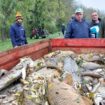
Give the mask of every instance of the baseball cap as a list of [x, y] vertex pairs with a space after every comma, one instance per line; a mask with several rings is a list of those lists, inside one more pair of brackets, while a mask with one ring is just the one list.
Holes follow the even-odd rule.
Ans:
[[83, 13], [83, 9], [81, 8], [77, 8], [75, 11], [75, 13]]
[[16, 20], [21, 19], [23, 20], [23, 18], [20, 12], [17, 12], [16, 15]]

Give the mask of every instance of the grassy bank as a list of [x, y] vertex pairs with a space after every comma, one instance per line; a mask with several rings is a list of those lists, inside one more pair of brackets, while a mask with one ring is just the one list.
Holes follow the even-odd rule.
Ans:
[[[34, 39], [27, 38], [29, 44], [37, 42], [41, 40], [49, 39], [54, 38], [63, 37], [61, 33], [54, 33], [56, 34], [51, 34], [46, 37], [47, 38], [41, 39], [43, 38], [36, 39], [32, 38]], [[4, 41], [0, 41], [0, 52], [5, 51], [12, 48], [11, 40], [9, 39], [8, 39]]]

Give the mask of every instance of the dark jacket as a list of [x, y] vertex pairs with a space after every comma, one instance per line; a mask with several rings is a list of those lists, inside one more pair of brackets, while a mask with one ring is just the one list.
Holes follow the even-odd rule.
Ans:
[[68, 38], [89, 38], [89, 26], [88, 22], [84, 19], [83, 18], [82, 22], [78, 22], [75, 18], [73, 20], [69, 22], [66, 29], [65, 36], [63, 37]]
[[[95, 36], [97, 37], [95, 38], [102, 38], [103, 36], [103, 23], [101, 19], [99, 17], [99, 23], [97, 23], [93, 20], [90, 22], [90, 36], [93, 36], [91, 34], [99, 34]], [[93, 27], [98, 27], [99, 28], [99, 32], [97, 32], [99, 33], [95, 32], [95, 28]], [[92, 29], [94, 30], [91, 30]], [[94, 31], [94, 32], [93, 33], [93, 31]]]
[[62, 34], [64, 35], [65, 31], [65, 27], [64, 23], [61, 27]]
[[101, 25], [100, 32], [100, 36], [101, 38], [105, 38], [105, 17], [102, 21], [101, 19]]
[[21, 46], [22, 45], [27, 44], [26, 36], [25, 31], [23, 26], [16, 23], [15, 22], [12, 26], [11, 24], [10, 31], [10, 36], [12, 43], [13, 47], [17, 46]]

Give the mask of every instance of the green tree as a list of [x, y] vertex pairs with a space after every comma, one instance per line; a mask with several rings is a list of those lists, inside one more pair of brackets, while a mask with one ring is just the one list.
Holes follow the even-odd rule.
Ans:
[[16, 0], [1, 0], [0, 3], [0, 7], [1, 15], [0, 13], [1, 26], [0, 25], [1, 31], [1, 39], [4, 40], [5, 40], [7, 36], [6, 31], [7, 33], [6, 29], [8, 22], [8, 20], [13, 11], [14, 8], [16, 4]]

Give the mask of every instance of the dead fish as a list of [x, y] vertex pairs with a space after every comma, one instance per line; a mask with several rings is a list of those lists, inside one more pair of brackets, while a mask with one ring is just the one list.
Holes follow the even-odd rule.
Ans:
[[88, 76], [84, 76], [84, 78], [82, 78], [86, 81], [91, 82], [93, 81], [93, 78]]
[[75, 60], [74, 60], [70, 57], [66, 57], [64, 61], [64, 66], [63, 70], [68, 72], [72, 75], [73, 79], [73, 81], [75, 81], [78, 82], [76, 81], [80, 82], [80, 79], [78, 75], [78, 65], [77, 65]]
[[57, 57], [59, 58], [65, 56], [66, 57], [67, 56], [71, 56], [72, 58], [76, 57], [76, 54], [72, 51], [64, 51], [58, 50], [54, 52], [52, 52], [44, 56], [44, 58], [48, 58]]
[[30, 58], [24, 58], [20, 60], [20, 63], [19, 63], [11, 70], [5, 75], [0, 79], [0, 91], [8, 86], [15, 81], [22, 77], [22, 71], [23, 69], [25, 72], [25, 74], [23, 74], [24, 76], [23, 75], [24, 79], [26, 76], [26, 70], [28, 66], [28, 64], [29, 66], [32, 61], [32, 59]]
[[10, 71], [7, 75], [3, 76], [0, 80], [0, 91], [11, 84], [12, 83], [21, 77], [21, 70], [17, 70], [19, 71]]
[[81, 68], [82, 67], [87, 70], [93, 70], [101, 68], [103, 68], [103, 66], [92, 62], [85, 62], [81, 64]]
[[[94, 104], [97, 105], [105, 105], [105, 97], [104, 99], [103, 94], [97, 93], [95, 94], [94, 95]], [[105, 94], [104, 93], [104, 95], [105, 95]]]
[[[92, 74], [93, 72], [93, 76], [95, 74], [97, 74], [104, 78], [105, 76], [105, 70], [102, 68], [99, 69], [89, 70], [84, 71], [84, 73], [91, 73]], [[83, 73], [83, 72], [82, 71], [82, 73]]]
[[[59, 50], [57, 52], [59, 52], [56, 56], [49, 56], [50, 54], [48, 54], [48, 56], [47, 55], [44, 57], [45, 61], [47, 65], [47, 61], [49, 66], [49, 62], [50, 64], [55, 66], [55, 65], [58, 65], [59, 63], [62, 63], [66, 57], [70, 56], [71, 58], [75, 58], [76, 57], [76, 54], [73, 52], [72, 51], [61, 51]], [[58, 62], [60, 62], [58, 63]], [[53, 52], [54, 53], [54, 52]], [[56, 53], [56, 52], [55, 53]], [[47, 57], [46, 56], [47, 56]]]
[[60, 52], [62, 53], [58, 54], [58, 58], [63, 58], [63, 61], [65, 57], [69, 56], [74, 59], [75, 57], [76, 59], [76, 54], [72, 51], [62, 51]]
[[99, 79], [95, 78], [93, 78], [92, 84], [95, 85], [98, 83], [99, 83]]
[[0, 78], [8, 73], [8, 71], [4, 69], [1, 69], [0, 72]]
[[17, 97], [16, 94], [19, 95], [20, 92], [23, 91], [23, 88], [21, 84], [20, 83], [17, 83], [13, 84], [4, 90], [0, 93], [0, 98], [1, 98], [3, 99], [0, 99], [1, 101], [0, 100], [0, 105], [19, 105], [16, 98]]
[[104, 105], [105, 105], [105, 100], [102, 100], [103, 101], [99, 104]]
[[[60, 74], [61, 75], [59, 71], [55, 69], [51, 69], [43, 68], [38, 71], [36, 72], [46, 77], [47, 81], [48, 80], [55, 78], [60, 78]], [[43, 73], [43, 71], [44, 71], [44, 72]]]
[[44, 58], [49, 58], [54, 57], [61, 53], [61, 51], [59, 50], [52, 52], [44, 56]]
[[15, 96], [14, 98], [12, 94], [10, 97], [7, 97], [3, 100], [1, 105], [8, 105], [10, 103], [15, 100]]
[[101, 61], [102, 61], [102, 56], [99, 55], [101, 54], [92, 53], [88, 53], [90, 54], [80, 54], [79, 57], [80, 57], [84, 60], [88, 62]]
[[46, 78], [43, 74], [39, 73], [42, 71], [39, 70], [38, 72], [34, 72], [28, 76], [26, 80], [30, 83], [25, 85], [26, 89], [25, 87], [24, 90], [22, 94], [24, 94], [24, 98], [23, 101], [24, 99], [24, 104], [27, 105], [29, 105], [26, 103], [31, 103], [33, 105], [40, 105], [38, 104], [44, 105], [41, 103], [45, 103], [46, 101], [46, 96], [45, 98], [47, 86]]
[[48, 97], [47, 95], [49, 103], [52, 105], [88, 105], [90, 104], [86, 104], [84, 100], [82, 98], [75, 90], [72, 86], [65, 84], [67, 83], [56, 81], [54, 80], [53, 82], [49, 83], [48, 84]]
[[27, 73], [26, 72], [26, 68], [22, 68], [21, 70], [22, 74], [22, 79], [25, 80]]
[[57, 66], [58, 59], [56, 58], [48, 58], [46, 61], [45, 59], [46, 65], [53, 66]]
[[83, 72], [82, 71], [81, 76], [89, 76], [95, 78], [101, 78], [103, 76], [98, 73], [91, 71], [86, 71], [88, 72]]
[[100, 82], [96, 84], [93, 88], [91, 92], [94, 93], [97, 91], [101, 84], [100, 83]]
[[105, 97], [105, 85], [103, 86], [101, 85], [103, 84], [101, 84], [97, 91], [98, 93], [103, 94], [104, 94], [103, 97], [104, 95], [104, 99]]
[[46, 63], [44, 59], [42, 58], [40, 59], [38, 59], [34, 61], [34, 68], [33, 72], [36, 72], [41, 69], [46, 67]]
[[2, 99], [6, 97], [8, 95], [0, 95], [0, 99]]
[[89, 92], [91, 92], [93, 87], [91, 85], [87, 84], [86, 85], [86, 86]]
[[94, 69], [93, 71], [97, 73], [100, 73], [104, 71], [104, 69], [102, 68], [98, 68], [100, 69]]

